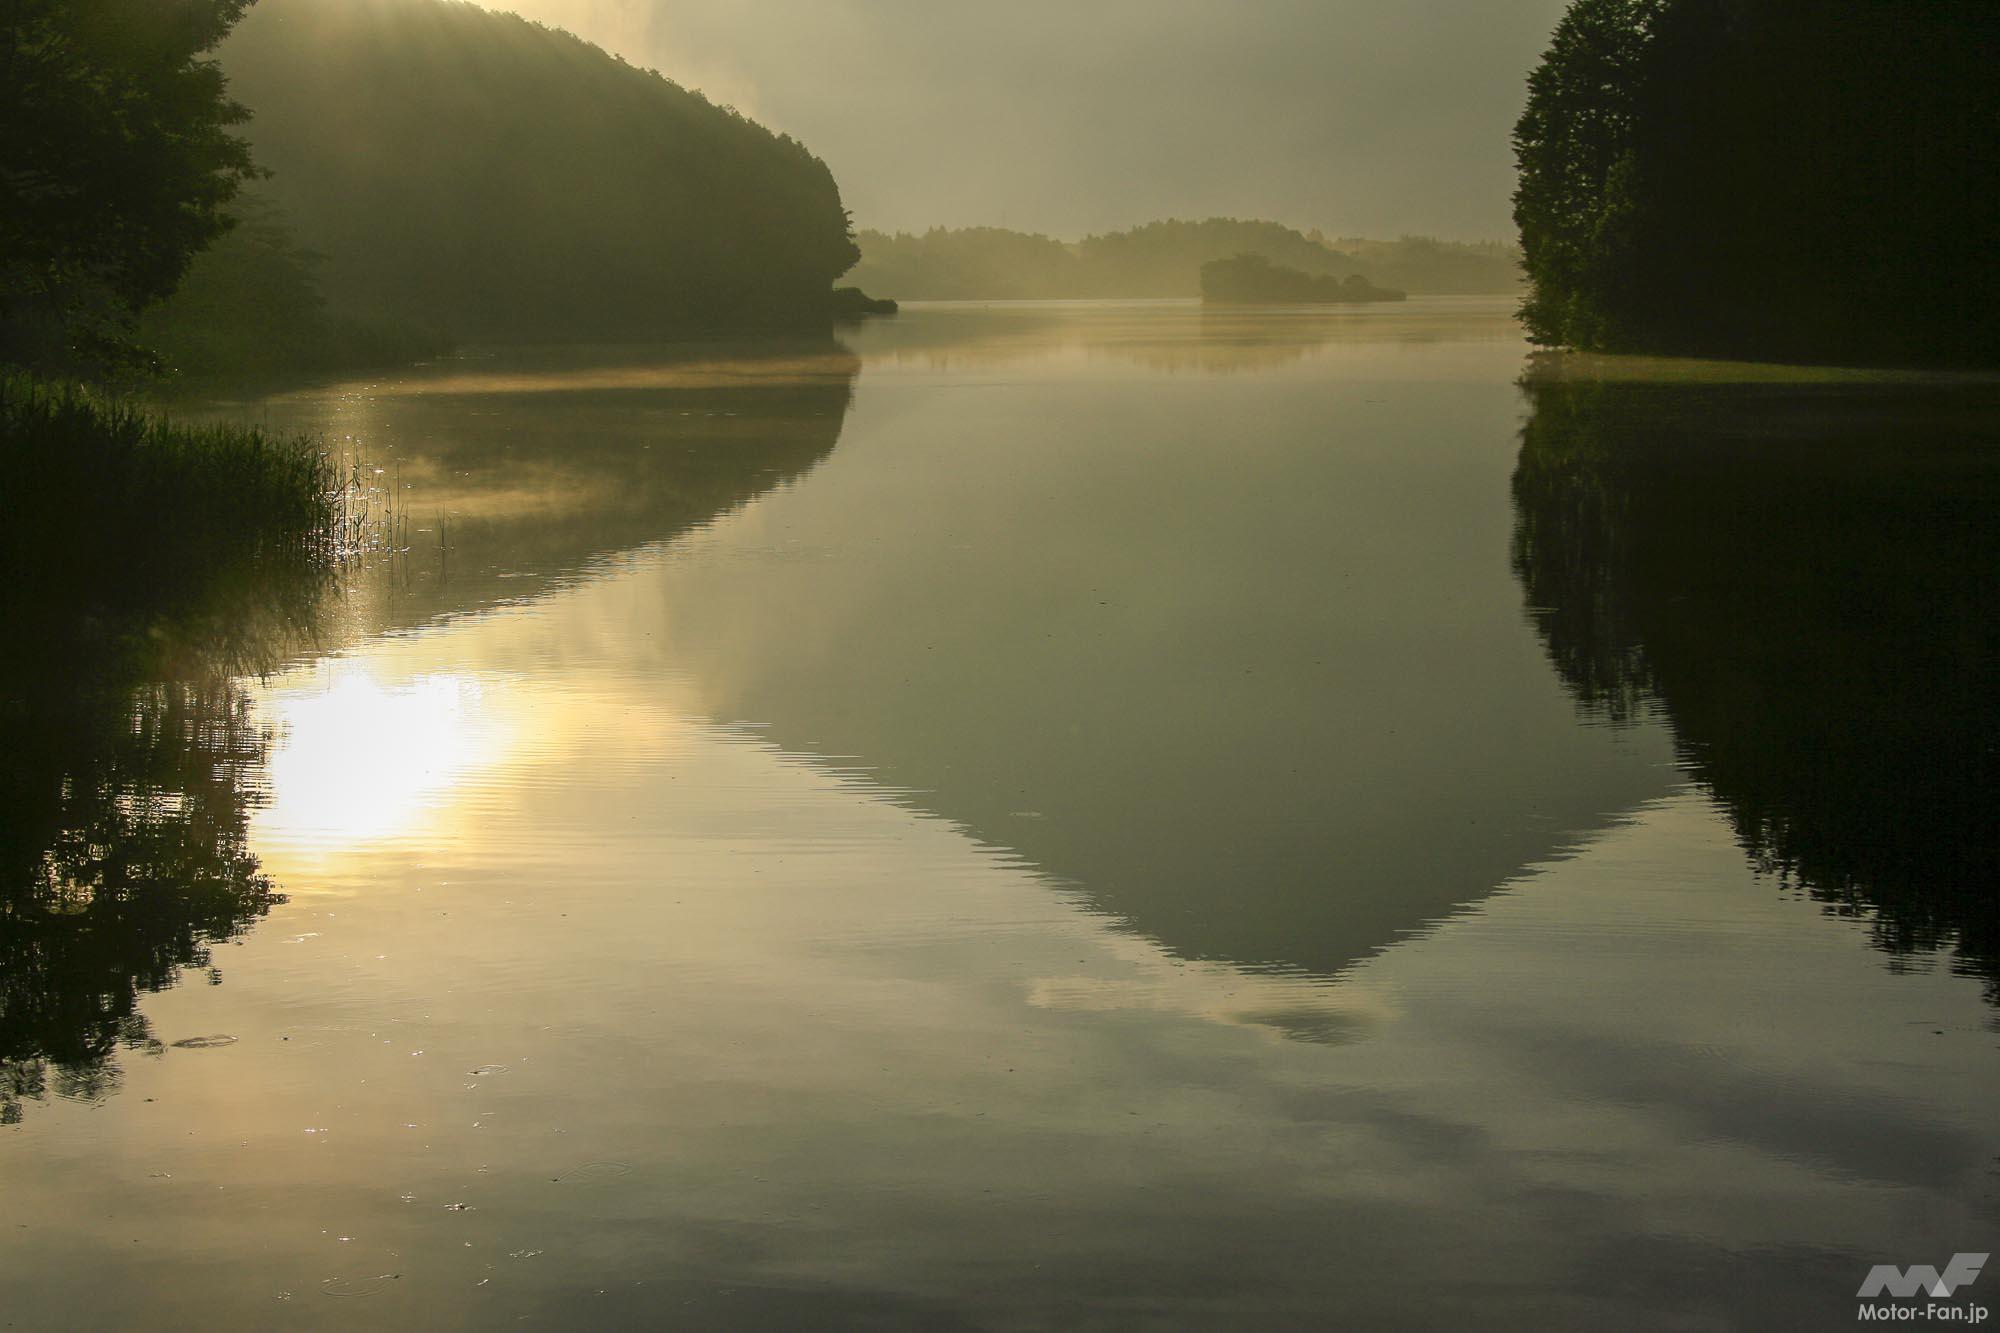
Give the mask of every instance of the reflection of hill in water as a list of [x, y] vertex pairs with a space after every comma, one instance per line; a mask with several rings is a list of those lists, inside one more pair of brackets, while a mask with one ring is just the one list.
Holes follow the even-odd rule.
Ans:
[[[463, 367], [389, 384], [275, 402], [270, 422], [353, 437], [415, 496], [416, 551], [354, 572], [344, 595], [326, 581], [266, 571], [248, 585], [226, 577], [150, 617], [112, 626], [52, 604], [25, 625], [18, 616], [0, 664], [0, 749], [9, 757], [0, 796], [0, 1117], [18, 1118], [25, 1100], [51, 1092], [90, 1097], [116, 1088], [118, 1049], [160, 1050], [138, 1009], [139, 994], [173, 984], [186, 969], [210, 969], [210, 947], [250, 928], [281, 898], [246, 847], [249, 812], [259, 801], [268, 739], [231, 677], [269, 671], [302, 652], [334, 649], [343, 639], [521, 599], [562, 583], [607, 554], [681, 535], [810, 470], [834, 448], [851, 395], [854, 359], [826, 343], [754, 356], [712, 348], [608, 368], [538, 356], [531, 365]], [[448, 551], [437, 551], [434, 523], [445, 513]]]
[[1184, 957], [1330, 973], [1437, 920], [1663, 789], [1663, 749], [1580, 727], [1526, 627], [1504, 562], [1506, 458], [1492, 449], [1492, 422], [1514, 410], [1512, 385], [1357, 382], [1337, 375], [1176, 381], [1144, 375], [1024, 378], [991, 395], [881, 391], [869, 433], [764, 511], [766, 526], [824, 559], [788, 562], [693, 561], [669, 573], [672, 644], [720, 717], [761, 721], [784, 748], [847, 758], [882, 784], [1075, 886], [1082, 899]]
[[2000, 438], [1991, 388], [1551, 384], [1535, 387], [1514, 484], [1518, 517], [1513, 560], [1556, 666], [1586, 709], [1617, 719], [1655, 707], [1671, 721], [1685, 765], [1719, 799], [1754, 859], [1838, 912], [1870, 916], [1878, 943], [1899, 953], [1956, 945], [1960, 964], [1993, 981], [2000, 973], [1994, 885], [2000, 623], [1994, 612]]
[[618, 352], [599, 348], [508, 350], [450, 362], [388, 382], [277, 398], [268, 405], [273, 425], [320, 432], [337, 451], [357, 453], [382, 471], [379, 483], [401, 487], [412, 521], [411, 551], [380, 578], [355, 580], [359, 622], [368, 630], [408, 624], [530, 597], [573, 577], [603, 557], [696, 529], [812, 469], [835, 448], [850, 401], [858, 363], [840, 344], [822, 339], [795, 343], [693, 343]]

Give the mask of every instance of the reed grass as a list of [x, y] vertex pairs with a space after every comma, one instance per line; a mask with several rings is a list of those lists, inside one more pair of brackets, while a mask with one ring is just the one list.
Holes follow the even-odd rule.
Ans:
[[340, 560], [350, 504], [338, 461], [310, 438], [277, 435], [253, 426], [185, 423], [155, 415], [128, 401], [69, 384], [53, 384], [18, 374], [0, 374], [0, 579], [16, 591], [28, 580], [93, 601], [124, 602], [182, 579], [248, 563], [332, 564]]

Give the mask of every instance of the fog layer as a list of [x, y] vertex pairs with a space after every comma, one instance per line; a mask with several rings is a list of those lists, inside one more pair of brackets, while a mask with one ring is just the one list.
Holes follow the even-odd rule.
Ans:
[[1507, 134], [1523, 103], [1523, 80], [1564, 8], [1561, 0], [1139, 0], [1015, 0], [1007, 5], [901, 0], [494, 0], [490, 3], [573, 31], [801, 138], [830, 164], [860, 225], [889, 230], [991, 224], [1070, 237], [1164, 217], [1263, 216], [1348, 236], [1423, 232], [1463, 238], [1508, 237], [1513, 168]]

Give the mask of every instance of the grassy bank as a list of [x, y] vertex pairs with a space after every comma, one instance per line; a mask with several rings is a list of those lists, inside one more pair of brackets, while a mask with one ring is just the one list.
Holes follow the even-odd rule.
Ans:
[[340, 478], [334, 460], [308, 439], [278, 437], [250, 427], [181, 424], [88, 390], [11, 374], [0, 376], [0, 572], [6, 602], [18, 608], [27, 603], [111, 612], [170, 605], [182, 591], [223, 571], [257, 564], [322, 565], [334, 559], [340, 524]]
[[1526, 386], [1567, 383], [1611, 383], [1677, 385], [1885, 385], [1943, 387], [2000, 386], [2000, 371], [1898, 367], [1875, 367], [1600, 352], [1559, 349], [1533, 352], [1520, 380]]

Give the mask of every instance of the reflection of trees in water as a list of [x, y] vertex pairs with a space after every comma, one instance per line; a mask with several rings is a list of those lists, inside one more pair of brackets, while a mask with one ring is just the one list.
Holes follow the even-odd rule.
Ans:
[[[340, 581], [324, 570], [260, 566], [211, 571], [205, 580], [123, 581], [117, 605], [89, 604], [53, 559], [45, 577], [0, 587], [9, 634], [0, 643], [0, 877], [0, 1119], [19, 1119], [26, 1101], [48, 1095], [102, 1097], [119, 1085], [119, 1051], [161, 1051], [139, 1008], [140, 997], [197, 970], [219, 983], [211, 948], [246, 931], [283, 900], [246, 845], [269, 739], [234, 679], [269, 671], [342, 638], [544, 592], [603, 554], [681, 535], [803, 475], [832, 452], [852, 396], [855, 359], [817, 344], [799, 365], [767, 355], [734, 358], [710, 367], [567, 372], [548, 383], [465, 383], [433, 399], [413, 396], [381, 424], [384, 437], [421, 442], [408, 453], [453, 482], [452, 561], [469, 572], [402, 589], [398, 601], [374, 606], [356, 591], [395, 569], [350, 569]], [[533, 570], [533, 577], [498, 582], [476, 571]]]
[[1688, 770], [1718, 798], [1756, 863], [1844, 915], [1869, 916], [1879, 946], [1901, 955], [1956, 946], [1958, 966], [1982, 976], [2000, 1000], [2000, 945], [1990, 870], [1995, 863], [1995, 669], [2000, 623], [1992, 613], [1996, 444], [1991, 390], [1962, 389], [1536, 384], [1515, 478], [1514, 566], [1554, 663], [1585, 709], [1617, 721], [1656, 707], [1671, 723]]
[[128, 694], [75, 700], [68, 707], [4, 724], [11, 765], [5, 791], [8, 814], [0, 833], [0, 1117], [18, 1118], [21, 1098], [54, 1090], [72, 1096], [99, 1096], [116, 1085], [118, 1048], [159, 1049], [137, 1006], [139, 992], [162, 989], [192, 967], [219, 981], [209, 946], [238, 934], [281, 900], [245, 846], [253, 777], [264, 757], [265, 737], [249, 718], [247, 700], [227, 682], [146, 685]]
[[10, 598], [10, 641], [0, 656], [0, 745], [9, 759], [0, 787], [0, 1118], [18, 1119], [23, 1100], [48, 1093], [95, 1097], [116, 1088], [119, 1049], [160, 1049], [137, 1008], [139, 994], [169, 986], [187, 969], [202, 969], [216, 982], [210, 947], [243, 931], [281, 900], [246, 848], [247, 824], [267, 743], [232, 676], [271, 667], [315, 636], [331, 584], [325, 571], [266, 567], [220, 573], [202, 590], [183, 590], [172, 606], [90, 613], [65, 600], [59, 579], [44, 581], [34, 599]]
[[[351, 579], [353, 614], [370, 631], [521, 601], [558, 587], [605, 557], [687, 534], [805, 476], [834, 451], [851, 405], [860, 362], [838, 342], [825, 337], [751, 342], [704, 341], [656, 347], [498, 349], [418, 370], [360, 395], [338, 386], [275, 400], [285, 426], [354, 442], [400, 483], [415, 524], [409, 551], [376, 579]], [[440, 542], [439, 520], [448, 532], [448, 552]]]

